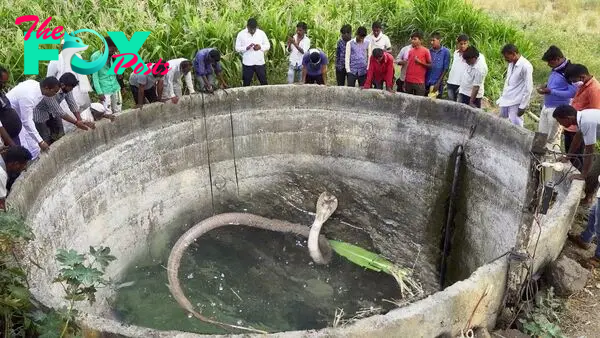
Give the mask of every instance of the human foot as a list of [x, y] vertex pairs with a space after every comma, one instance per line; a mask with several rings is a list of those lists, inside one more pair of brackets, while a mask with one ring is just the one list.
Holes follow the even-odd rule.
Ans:
[[582, 249], [587, 250], [590, 248], [591, 244], [586, 242], [581, 239], [581, 236], [569, 233], [567, 238], [577, 246]]

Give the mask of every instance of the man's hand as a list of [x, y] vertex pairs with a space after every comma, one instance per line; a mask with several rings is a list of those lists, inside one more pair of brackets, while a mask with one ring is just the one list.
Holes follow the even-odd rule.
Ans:
[[84, 130], [88, 130], [88, 128], [83, 121], [79, 120], [77, 122], [76, 120], [75, 126], [80, 129]]
[[294, 40], [292, 36], [289, 36], [287, 42], [289, 44], [294, 44], [295, 41]]
[[91, 129], [95, 129], [96, 127], [94, 122], [90, 121], [83, 121], [83, 124], [89, 128]]
[[135, 109], [141, 109], [143, 106], [143, 104], [137, 104], [135, 107]]
[[423, 64], [422, 63], [418, 57], [415, 57], [415, 63], [419, 64]]
[[571, 179], [574, 180], [584, 180], [587, 178], [583, 175], [581, 174], [578, 174], [570, 176]]
[[470, 101], [469, 103], [469, 107], [470, 106], [474, 108], [478, 108], [475, 103], [474, 101]]
[[104, 116], [102, 117], [108, 118], [111, 122], [115, 120], [117, 118], [112, 114], [104, 114]]
[[387, 92], [391, 93], [395, 93], [393, 89], [393, 88], [388, 87], [387, 90]]
[[245, 48], [247, 49], [245, 50], [249, 50], [255, 47], [255, 44], [253, 43], [251, 44]]
[[224, 82], [223, 81], [220, 85], [221, 90], [222, 89], [226, 89], [229, 88], [227, 84]]
[[49, 145], [44, 141], [42, 141], [38, 144], [39, 146], [42, 151], [46, 151], [49, 150]]
[[212, 93], [214, 90], [212, 85], [210, 84], [205, 84], [205, 86], [204, 87], [207, 92]]
[[566, 163], [570, 161], [568, 160], [570, 160], [568, 156], [563, 156], [559, 158], [559, 161], [563, 163]]
[[177, 104], [179, 100], [179, 97], [175, 96], [172, 98], [171, 97], [171, 102], [175, 104]]
[[520, 117], [524, 115], [526, 111], [526, 109], [523, 109], [519, 108], [518, 111], [518, 116]]
[[261, 49], [261, 46], [258, 44], [254, 44], [253, 48], [256, 52], [257, 51]]
[[99, 98], [99, 102], [104, 102], [105, 100], [105, 95], [100, 95]]
[[539, 87], [541, 88], [537, 88], [537, 92], [540, 94], [544, 95], [546, 94], [550, 94], [551, 90], [549, 88], [545, 87]]

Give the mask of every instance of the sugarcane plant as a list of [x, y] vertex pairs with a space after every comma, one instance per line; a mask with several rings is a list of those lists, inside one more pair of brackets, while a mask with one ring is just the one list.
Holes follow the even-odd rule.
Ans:
[[412, 269], [401, 267], [386, 259], [378, 254], [348, 243], [334, 240], [329, 240], [330, 245], [335, 252], [349, 260], [349, 261], [362, 267], [373, 271], [386, 273], [394, 277], [398, 284], [403, 298], [409, 297], [413, 297], [424, 294], [422, 287], [418, 281], [412, 277]]

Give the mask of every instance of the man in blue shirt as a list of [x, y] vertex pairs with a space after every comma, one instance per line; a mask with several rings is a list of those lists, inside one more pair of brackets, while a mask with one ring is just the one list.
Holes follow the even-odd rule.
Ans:
[[[538, 126], [538, 132], [547, 134], [547, 148], [560, 152], [560, 132], [557, 121], [552, 117], [554, 111], [558, 106], [570, 104], [571, 99], [575, 96], [577, 89], [575, 86], [569, 83], [564, 74], [567, 67], [570, 63], [564, 56], [560, 49], [555, 46], [550, 46], [541, 59], [545, 61], [552, 70], [549, 76], [547, 83], [537, 89], [538, 93], [544, 96], [544, 104], [540, 116], [540, 120]], [[566, 140], [565, 144], [571, 144], [570, 140]], [[576, 164], [580, 166], [581, 162]]]
[[328, 59], [326, 54], [322, 51], [318, 49], [311, 49], [304, 55], [302, 63], [303, 67], [302, 72], [303, 83], [312, 84], [316, 83], [320, 85], [326, 84], [327, 80], [327, 69]]
[[441, 45], [441, 33], [436, 32], [431, 35], [430, 43], [431, 43], [430, 53], [432, 61], [431, 68], [428, 69], [426, 77], [426, 88], [427, 90], [426, 95], [432, 92], [438, 92], [437, 97], [441, 98], [443, 93], [444, 85], [443, 80], [449, 69], [450, 57], [450, 53], [449, 49]]
[[193, 66], [199, 86], [199, 90], [205, 92], [213, 92], [216, 88], [215, 73], [221, 88], [224, 89], [228, 87], [223, 77], [220, 61], [221, 54], [217, 49], [211, 48], [205, 48], [198, 51], [193, 61]]

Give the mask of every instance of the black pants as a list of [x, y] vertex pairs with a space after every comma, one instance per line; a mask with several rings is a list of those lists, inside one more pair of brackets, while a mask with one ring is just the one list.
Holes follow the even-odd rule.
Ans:
[[[470, 97], [463, 94], [459, 94], [459, 102], [463, 103], [464, 104], [469, 105], [470, 99]], [[481, 98], [475, 98], [474, 103], [474, 104], [477, 108], [481, 108]]]
[[459, 101], [459, 85], [451, 84], [447, 84], [448, 99], [452, 101], [460, 102]]
[[62, 122], [62, 118], [60, 117], [51, 116], [50, 119], [43, 123], [35, 122], [35, 126], [37, 130], [44, 142], [45, 142], [49, 145], [55, 142], [63, 136], [64, 136], [64, 128]]
[[403, 81], [399, 78], [396, 80], [397, 92], [404, 92], [403, 85], [404, 87], [404, 81]]
[[249, 66], [243, 65], [242, 70], [242, 74], [243, 86], [249, 86], [253, 79], [255, 73], [258, 79], [258, 80], [261, 85], [267, 85], [266, 67], [263, 65]]
[[[156, 92], [156, 87], [154, 86], [152, 87], [144, 90], [144, 97], [151, 103], [159, 101], [159, 99]], [[143, 102], [138, 102], [138, 87], [136, 86], [130, 85], [130, 88], [134, 99], [136, 104], [143, 104]]]
[[360, 88], [361, 87], [364, 85], [364, 84], [366, 80], [366, 75], [359, 76], [355, 74], [349, 73], [347, 75], [347, 86], [351, 87], [355, 87], [357, 80]]
[[320, 75], [315, 76], [307, 75], [306, 78], [306, 84], [315, 84], [315, 83], [320, 85], [324, 84], [323, 76], [322, 74]]
[[424, 82], [420, 84], [405, 82], [404, 85], [406, 88], [406, 93], [415, 95], [420, 96], [424, 96], [426, 91]]
[[347, 73], [345, 69], [339, 70], [340, 69], [336, 69], [336, 77], [337, 85], [339, 86], [343, 86], [347, 83], [346, 82]]
[[[564, 130], [563, 134], [564, 136], [565, 153], [568, 153], [572, 142], [574, 137], [576, 133]], [[570, 159], [571, 162], [574, 167], [581, 171], [583, 167], [583, 156], [577, 156]], [[583, 139], [579, 147], [579, 148], [574, 151], [574, 154], [580, 155], [583, 154], [584, 144]], [[597, 183], [597, 175], [595, 179]]]

